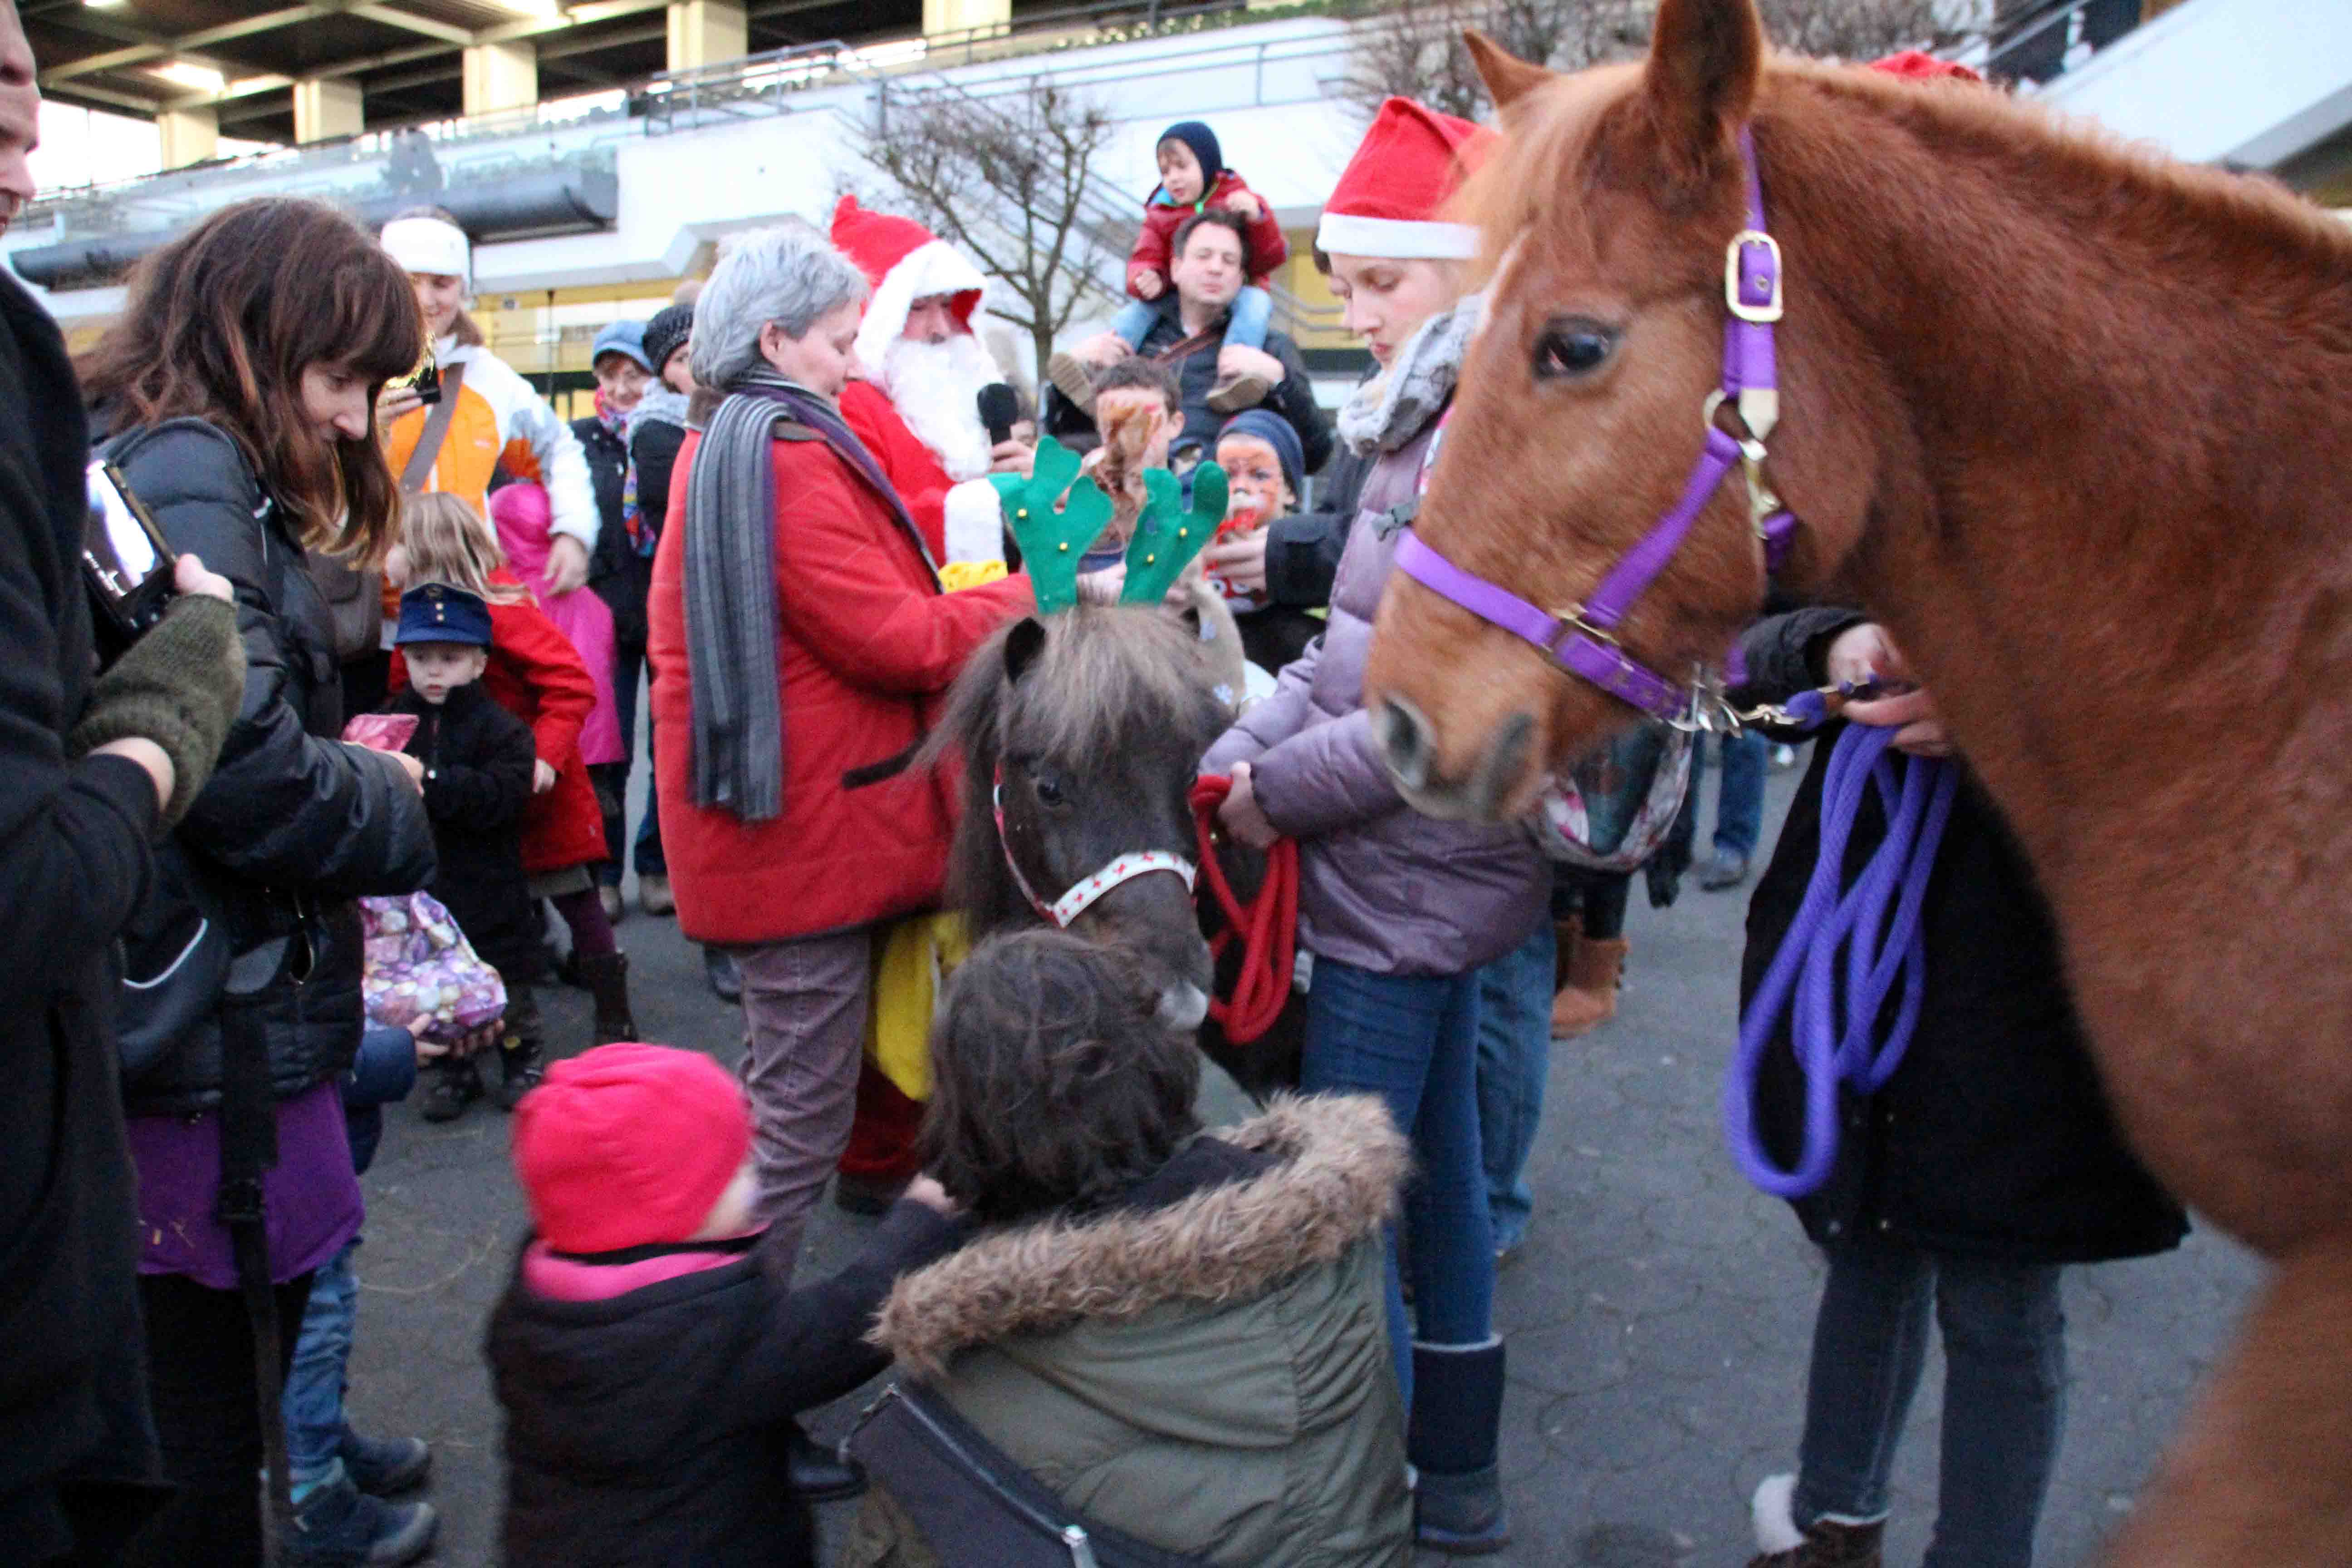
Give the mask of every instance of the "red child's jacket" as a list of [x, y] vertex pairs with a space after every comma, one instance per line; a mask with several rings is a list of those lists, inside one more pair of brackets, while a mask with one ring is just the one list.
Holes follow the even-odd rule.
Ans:
[[[1255, 195], [1238, 174], [1229, 169], [1222, 171], [1202, 202], [1180, 205], [1163, 205], [1155, 200], [1147, 200], [1142, 228], [1130, 256], [1128, 270], [1128, 293], [1140, 300], [1135, 283], [1139, 273], [1147, 268], [1160, 273], [1164, 288], [1170, 283], [1172, 243], [1175, 231], [1196, 212], [1221, 205], [1236, 192]], [[1287, 260], [1286, 242], [1270, 204], [1258, 195], [1259, 212], [1248, 224], [1248, 280], [1256, 287], [1265, 287], [1271, 273]]]

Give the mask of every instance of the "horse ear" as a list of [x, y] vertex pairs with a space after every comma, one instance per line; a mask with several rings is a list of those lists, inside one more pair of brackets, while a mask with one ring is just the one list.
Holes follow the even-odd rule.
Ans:
[[1506, 109], [1513, 102], [1551, 79], [1556, 74], [1542, 67], [1520, 60], [1476, 28], [1468, 28], [1464, 32], [1464, 42], [1483, 83], [1498, 110]]
[[1660, 0], [1644, 79], [1644, 92], [1671, 166], [1680, 174], [1703, 174], [1731, 149], [1736, 134], [1749, 116], [1761, 72], [1764, 39], [1754, 0]]
[[1047, 635], [1045, 626], [1036, 617], [1024, 617], [1011, 627], [1003, 646], [1004, 668], [1008, 683], [1017, 685], [1044, 649]]

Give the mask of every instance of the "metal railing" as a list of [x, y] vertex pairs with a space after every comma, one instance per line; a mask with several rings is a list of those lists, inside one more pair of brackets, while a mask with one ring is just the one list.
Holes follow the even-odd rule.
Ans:
[[2140, 26], [2143, 0], [2054, 0], [2050, 4], [2010, 23], [1992, 37], [1986, 59], [1987, 74], [2002, 79], [2045, 84]]

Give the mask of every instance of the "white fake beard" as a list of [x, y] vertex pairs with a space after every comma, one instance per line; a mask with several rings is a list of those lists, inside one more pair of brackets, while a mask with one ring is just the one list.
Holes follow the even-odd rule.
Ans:
[[893, 340], [885, 356], [882, 384], [900, 417], [931, 452], [950, 478], [961, 482], [988, 473], [992, 447], [977, 410], [977, 394], [983, 387], [1004, 379], [992, 356], [973, 333], [960, 331], [937, 345], [906, 338]]

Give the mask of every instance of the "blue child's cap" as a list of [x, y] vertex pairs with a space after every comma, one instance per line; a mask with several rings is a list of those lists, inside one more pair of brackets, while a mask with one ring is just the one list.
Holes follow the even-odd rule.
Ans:
[[478, 595], [447, 584], [432, 582], [403, 593], [395, 645], [433, 642], [461, 644], [488, 647], [493, 643], [491, 621], [488, 605]]
[[1161, 132], [1153, 144], [1155, 149], [1162, 142], [1174, 140], [1183, 143], [1191, 150], [1200, 166], [1203, 181], [1203, 197], [1213, 188], [1219, 175], [1224, 169], [1220, 143], [1213, 131], [1203, 122], [1193, 121], [1174, 123]]
[[646, 323], [640, 321], [624, 320], [609, 323], [600, 331], [593, 341], [591, 358], [592, 366], [608, 353], [623, 354], [648, 372], [653, 373], [656, 369], [649, 361], [645, 341]]

